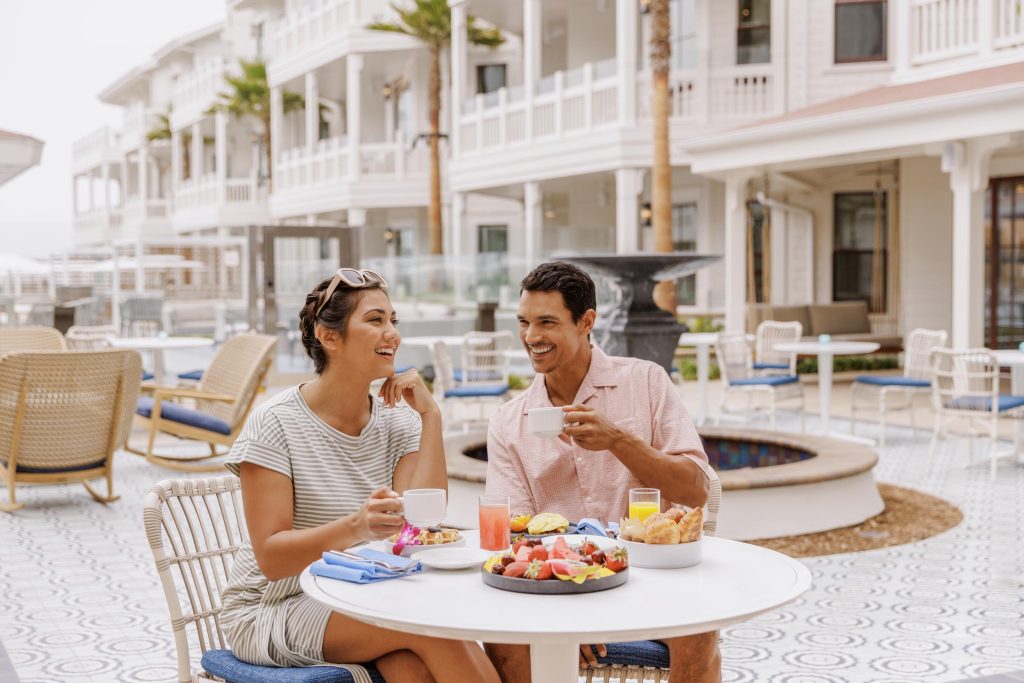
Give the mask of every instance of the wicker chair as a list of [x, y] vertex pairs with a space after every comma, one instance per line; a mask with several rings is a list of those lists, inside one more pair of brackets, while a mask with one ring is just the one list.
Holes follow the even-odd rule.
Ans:
[[[223, 471], [223, 464], [203, 461], [226, 454], [227, 448], [218, 451], [217, 446], [230, 447], [234, 442], [253, 406], [258, 392], [269, 374], [276, 337], [257, 334], [247, 334], [234, 337], [223, 344], [195, 388], [155, 387], [152, 397], [139, 397], [136, 407], [136, 420], [150, 430], [146, 451], [126, 446], [127, 451], [146, 457], [150, 462], [182, 471], [201, 472]], [[154, 453], [155, 438], [161, 432], [186, 439], [207, 442], [211, 454], [195, 456]], [[177, 403], [174, 399], [192, 399], [196, 406], [188, 407]]]
[[[201, 681], [227, 681], [231, 683], [291, 682], [296, 683], [353, 683], [366, 680], [360, 667], [352, 666], [359, 678], [347, 669], [322, 666], [299, 668], [283, 668], [248, 665], [236, 659], [231, 652], [221, 625], [222, 593], [229, 579], [235, 554], [247, 538], [238, 477], [223, 476], [217, 478], [168, 480], [157, 483], [145, 497], [143, 515], [145, 530], [168, 607], [177, 657], [178, 683], [197, 683]], [[190, 626], [194, 628], [194, 641], [199, 647], [201, 668], [194, 673], [188, 633]], [[384, 683], [374, 668], [366, 667], [371, 681]]]
[[164, 302], [163, 297], [135, 295], [125, 298], [120, 304], [119, 310], [122, 336], [152, 336], [164, 329], [162, 318]]
[[111, 325], [90, 326], [73, 325], [67, 332], [65, 336], [69, 350], [75, 351], [90, 350], [99, 350], [111, 348], [110, 339], [118, 337], [117, 328]]
[[752, 367], [756, 374], [773, 375], [796, 375], [796, 366], [797, 354], [789, 352], [783, 352], [775, 350], [775, 345], [781, 342], [799, 342], [802, 334], [802, 325], [798, 322], [780, 322], [772, 320], [761, 321], [757, 327], [755, 335], [755, 355]]
[[788, 400], [799, 401], [799, 412], [802, 432], [804, 427], [803, 392], [797, 374], [762, 376], [754, 375], [751, 349], [744, 334], [727, 335], [723, 334], [716, 339], [715, 348], [723, 385], [716, 425], [720, 420], [721, 414], [725, 412], [730, 398], [739, 395], [744, 396], [746, 409], [755, 409], [752, 400], [755, 396], [766, 396], [771, 429], [775, 428], [776, 403]]
[[64, 336], [53, 327], [33, 326], [24, 326], [22, 327], [8, 327], [0, 328], [0, 354], [20, 352], [59, 351], [67, 351], [67, 346]]
[[[141, 370], [139, 355], [133, 351], [102, 351], [70, 354], [61, 352], [15, 353], [0, 357], [0, 475], [7, 485], [9, 502], [0, 504], [0, 510], [9, 512], [24, 506], [16, 501], [14, 485], [81, 482], [96, 501], [106, 503], [118, 499], [113, 493], [112, 471], [114, 452], [126, 442], [139, 386]], [[100, 494], [88, 481], [106, 477], [107, 494]]]
[[[474, 422], [486, 422], [487, 418], [485, 408], [487, 404], [500, 405], [508, 398], [509, 385], [500, 379], [484, 382], [457, 383], [450, 354], [444, 341], [437, 340], [432, 347], [432, 356], [435, 373], [433, 384], [433, 395], [440, 408], [446, 428], [459, 424], [466, 432]], [[452, 411], [457, 407], [471, 406], [479, 408], [476, 418], [468, 419], [461, 416], [457, 421]], [[482, 371], [482, 367], [476, 366]]]
[[[624, 683], [631, 680], [641, 683], [648, 681], [668, 683], [669, 677], [669, 651], [666, 645], [657, 641], [638, 641], [606, 644], [607, 656], [598, 657], [598, 664], [595, 668], [579, 669], [579, 677], [587, 683], [616, 681]], [[711, 536], [715, 535], [721, 502], [721, 483], [716, 475], [712, 480], [708, 500], [705, 506], [705, 514], [703, 526], [704, 534]]]

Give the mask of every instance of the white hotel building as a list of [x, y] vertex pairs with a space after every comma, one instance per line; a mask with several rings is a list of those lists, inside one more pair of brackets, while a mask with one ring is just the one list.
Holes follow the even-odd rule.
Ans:
[[[1024, 253], [1024, 0], [673, 0], [672, 143], [674, 226], [677, 247], [724, 255], [723, 262], [685, 283], [680, 302], [686, 312], [724, 314], [729, 329], [743, 327], [747, 296], [747, 229], [771, 221], [769, 250], [755, 240], [755, 296], [782, 305], [868, 297], [872, 261], [884, 259], [884, 304], [875, 321], [900, 334], [916, 327], [948, 329], [955, 345], [1009, 344], [1024, 335], [1024, 274], [1018, 265]], [[123, 130], [98, 132], [76, 145], [75, 177], [100, 178], [123, 186], [123, 200], [77, 201], [76, 233], [81, 244], [132, 236], [228, 234], [246, 225], [272, 222], [358, 226], [363, 257], [422, 254], [426, 245], [426, 146], [412, 141], [426, 130], [426, 50], [413, 40], [362, 28], [389, 11], [384, 0], [233, 0], [223, 25], [174, 41], [100, 95], [126, 110]], [[633, 251], [649, 249], [651, 135], [648, 48], [650, 21], [643, 0], [450, 0], [454, 30], [443, 128], [448, 132], [446, 251], [457, 257], [502, 249], [533, 263], [560, 251]], [[265, 57], [275, 105], [272, 120], [273, 190], [263, 184], [254, 124], [205, 113], [239, 57]], [[499, 27], [509, 40], [495, 51], [468, 47], [463, 30], [468, 14]], [[142, 134], [169, 105], [174, 139], [147, 144]], [[283, 92], [302, 93], [306, 109], [284, 114]], [[182, 161], [185, 135], [191, 143], [187, 173]], [[764, 270], [774, 273], [764, 293]]]

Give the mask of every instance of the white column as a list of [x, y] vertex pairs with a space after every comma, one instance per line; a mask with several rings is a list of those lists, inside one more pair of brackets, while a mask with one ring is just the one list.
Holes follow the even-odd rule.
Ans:
[[101, 167], [101, 179], [103, 191], [104, 203], [104, 210], [109, 215], [111, 211], [110, 175], [110, 163], [104, 162]]
[[639, 245], [639, 195], [642, 190], [643, 176], [643, 170], [626, 168], [615, 170], [616, 194], [616, 252], [620, 254], [632, 254], [637, 253]]
[[177, 189], [180, 183], [182, 170], [181, 142], [180, 131], [172, 130], [171, 137], [171, 181], [170, 185], [172, 196]]
[[307, 149], [307, 160], [311, 162], [319, 136], [319, 110], [318, 81], [316, 73], [311, 71], [305, 74], [305, 145]]
[[775, 114], [780, 114], [788, 111], [787, 94], [787, 80], [789, 64], [786, 58], [787, 48], [787, 8], [788, 4], [787, 0], [777, 1], [770, 4], [770, 47], [773, 84], [773, 109]]
[[697, 1], [696, 6], [697, 32], [696, 36], [697, 58], [696, 71], [697, 114], [699, 122], [706, 123], [710, 120], [711, 88], [710, 70], [711, 56], [711, 48], [710, 43], [712, 27], [710, 1], [704, 2]]
[[220, 204], [227, 202], [227, 136], [228, 113], [218, 110], [215, 114], [215, 155], [216, 179]]
[[120, 162], [121, 169], [120, 180], [120, 204], [122, 208], [125, 205], [127, 197], [129, 170], [128, 159], [128, 154], [122, 154]]
[[524, 0], [523, 59], [523, 69], [525, 114], [524, 129], [525, 139], [530, 142], [533, 138], [533, 102], [537, 85], [542, 75], [542, 13], [540, 0]]
[[143, 219], [146, 217], [146, 202], [148, 198], [148, 146], [144, 144], [140, 147], [138, 157], [138, 173], [139, 197], [141, 202]]
[[192, 138], [191, 170], [193, 179], [198, 180], [202, 178], [204, 173], [203, 165], [203, 142], [202, 129], [200, 123], [196, 122], [191, 126]]
[[79, 209], [79, 175], [73, 175], [72, 180], [73, 209], [73, 216], [77, 216], [81, 213]]
[[[995, 29], [994, 21], [995, 17], [994, 6], [997, 0], [980, 0], [978, 3], [978, 13], [977, 17], [978, 25], [977, 31], [979, 55], [982, 57], [987, 57], [991, 55], [994, 49]], [[1015, 10], [1020, 13], [1021, 9], [1018, 5]]]
[[524, 186], [524, 230], [525, 242], [524, 246], [525, 270], [528, 271], [537, 265], [541, 257], [543, 223], [542, 198], [539, 182], [526, 182]]
[[283, 90], [281, 86], [271, 88], [270, 132], [270, 149], [265, 152], [269, 155], [270, 161], [270, 166], [272, 177], [276, 172], [281, 156], [282, 145], [281, 134], [282, 136], [284, 115], [283, 106]]
[[96, 210], [95, 187], [95, 169], [90, 169], [87, 175], [88, 183], [88, 212], [92, 213]]
[[467, 20], [467, 0], [449, 0], [451, 12], [450, 67], [450, 95], [451, 127], [449, 139], [451, 143], [452, 156], [457, 157], [460, 151], [460, 124], [462, 105], [466, 96], [467, 56], [467, 47], [468, 41], [466, 24]]
[[353, 179], [357, 179], [360, 175], [361, 168], [360, 151], [361, 123], [361, 75], [363, 64], [363, 57], [359, 54], [351, 54], [346, 57], [347, 78], [346, 111], [349, 162], [349, 176]]
[[637, 73], [637, 53], [638, 3], [634, 0], [616, 0], [616, 49], [618, 80], [618, 101], [620, 122], [626, 125], [635, 124], [637, 109], [636, 105], [637, 95], [636, 81]]
[[911, 67], [912, 34], [911, 15], [913, 3], [909, 2], [893, 2], [894, 19], [891, 33], [892, 43], [895, 49], [895, 70], [898, 75], [904, 73]]
[[726, 179], [725, 196], [725, 233], [724, 256], [725, 278], [725, 324], [727, 333], [743, 333], [745, 329], [746, 299], [746, 250], [747, 214], [746, 207], [748, 175], [734, 172], [729, 174]]
[[[464, 263], [463, 255], [467, 253], [465, 246], [465, 234], [467, 229], [465, 212], [466, 196], [464, 192], [452, 192], [451, 197], [449, 225], [449, 242], [445, 246], [445, 260], [452, 264]], [[456, 301], [464, 301], [467, 290], [467, 270], [463, 268], [455, 268], [453, 286]], [[472, 260], [473, 266], [472, 270], [474, 279], [476, 262]], [[476, 300], [475, 291], [471, 300]]]

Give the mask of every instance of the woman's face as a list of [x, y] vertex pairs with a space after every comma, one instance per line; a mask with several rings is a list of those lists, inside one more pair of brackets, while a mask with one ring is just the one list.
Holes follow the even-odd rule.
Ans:
[[400, 343], [396, 314], [386, 293], [379, 289], [367, 290], [360, 300], [348, 321], [347, 333], [344, 338], [339, 340], [339, 355], [344, 367], [369, 370], [374, 378], [387, 377], [394, 374], [394, 357]]

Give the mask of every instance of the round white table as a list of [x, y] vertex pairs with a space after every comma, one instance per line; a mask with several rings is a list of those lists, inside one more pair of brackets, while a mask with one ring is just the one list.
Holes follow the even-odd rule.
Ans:
[[163, 356], [163, 352], [167, 350], [175, 350], [210, 347], [214, 344], [214, 339], [205, 337], [168, 336], [168, 337], [121, 337], [109, 339], [111, 346], [116, 349], [128, 349], [151, 353], [153, 358], [153, 373], [158, 383], [165, 383], [165, 372]]
[[678, 344], [682, 346], [692, 346], [696, 348], [697, 377], [698, 385], [698, 403], [695, 424], [699, 426], [705, 422], [708, 410], [708, 398], [710, 355], [710, 348], [717, 341], [718, 333], [683, 333], [680, 337]]
[[[1009, 367], [1011, 372], [1011, 395], [1024, 395], [1024, 352], [1012, 349], [993, 350], [996, 360], [1000, 367]], [[1015, 434], [1013, 452], [1019, 458], [1024, 442], [1024, 420], [1015, 420]]]
[[[703, 563], [686, 569], [662, 570], [631, 568], [628, 582], [620, 587], [598, 593], [558, 596], [528, 595], [503, 591], [484, 585], [477, 568], [455, 571], [428, 569], [412, 577], [361, 585], [316, 576], [304, 571], [299, 581], [305, 593], [342, 614], [373, 625], [402, 632], [457, 639], [530, 645], [533, 683], [577, 683], [579, 644], [668, 638], [712, 631], [743, 621], [792, 601], [810, 588], [811, 574], [802, 563], [779, 553], [753, 545], [709, 537], [705, 541]], [[463, 531], [469, 546], [479, 545], [478, 531]]]
[[775, 350], [803, 355], [816, 355], [818, 360], [818, 377], [820, 412], [823, 433], [828, 436], [847, 440], [866, 441], [847, 434], [833, 433], [830, 429], [832, 378], [833, 374], [833, 358], [837, 355], [860, 355], [874, 352], [880, 348], [880, 344], [873, 342], [829, 341], [831, 342], [786, 342], [775, 344]]

